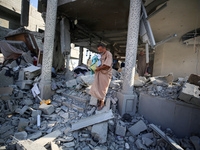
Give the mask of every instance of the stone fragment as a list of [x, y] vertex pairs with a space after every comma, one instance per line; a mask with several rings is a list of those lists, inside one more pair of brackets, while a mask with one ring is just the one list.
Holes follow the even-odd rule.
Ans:
[[130, 149], [130, 147], [128, 143], [125, 143], [125, 147], [126, 149]]
[[96, 108], [97, 107], [94, 107], [89, 111], [86, 113], [90, 116], [91, 115], [95, 112]]
[[146, 124], [141, 120], [139, 121], [131, 127], [128, 129], [131, 133], [135, 136], [141, 133], [141, 132], [146, 130], [147, 128]]
[[29, 98], [23, 100], [23, 104], [24, 104], [28, 106], [33, 104], [33, 101]]
[[154, 142], [150, 139], [151, 138], [142, 137], [142, 143], [148, 147]]
[[63, 146], [68, 147], [66, 148], [73, 147], [75, 146], [75, 143], [73, 142], [67, 142], [69, 143], [64, 143]]
[[107, 147], [105, 146], [98, 146], [93, 149], [94, 150], [107, 150]]
[[27, 139], [34, 140], [42, 136], [42, 132], [40, 131], [38, 131], [32, 134], [28, 135]]
[[68, 119], [69, 117], [69, 113], [64, 113], [59, 116], [63, 117], [64, 119]]
[[92, 96], [91, 95], [90, 103], [88, 104], [92, 105], [97, 106], [97, 103], [98, 99]]
[[73, 79], [66, 82], [66, 87], [69, 87], [70, 88], [77, 85], [77, 83], [76, 79]]
[[99, 143], [105, 143], [107, 140], [108, 124], [107, 122], [102, 122], [104, 123], [98, 123], [100, 124], [93, 125], [91, 132], [91, 133], [94, 138], [94, 139], [98, 140]]
[[146, 149], [148, 148], [144, 145], [143, 145], [141, 140], [139, 139], [137, 139], [135, 143], [138, 149], [148, 150]]
[[93, 81], [94, 83], [95, 76], [93, 75], [87, 75], [85, 76], [80, 76], [81, 80], [84, 84], [84, 85], [88, 86], [92, 85]]
[[14, 137], [18, 139], [19, 140], [26, 140], [27, 136], [27, 132], [23, 131], [22, 132], [18, 132], [14, 134]]
[[196, 136], [192, 136], [191, 138], [190, 136], [190, 140], [194, 146], [196, 150], [199, 150], [200, 148], [200, 138]]
[[134, 143], [135, 141], [135, 139], [131, 136], [129, 136], [129, 142]]
[[24, 131], [25, 129], [29, 124], [29, 120], [28, 119], [20, 118], [20, 120], [18, 126], [18, 130], [20, 131]]
[[43, 104], [39, 106], [39, 109], [43, 111], [41, 112], [43, 112], [48, 115], [52, 114], [54, 112], [54, 108], [53, 105], [49, 105]]
[[122, 136], [125, 136], [126, 132], [126, 126], [124, 126], [119, 122], [118, 122], [115, 130], [115, 134]]
[[153, 133], [145, 133], [147, 134], [142, 134], [142, 137], [148, 138], [152, 139], [154, 137]]

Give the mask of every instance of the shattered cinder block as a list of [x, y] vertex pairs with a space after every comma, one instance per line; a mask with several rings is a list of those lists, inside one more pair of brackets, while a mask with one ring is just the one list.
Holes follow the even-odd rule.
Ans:
[[122, 136], [125, 136], [126, 132], [126, 126], [124, 126], [119, 122], [118, 122], [115, 130], [115, 134]]
[[102, 122], [104, 123], [98, 123], [100, 124], [93, 125], [91, 132], [91, 133], [94, 138], [94, 139], [98, 140], [99, 143], [105, 143], [107, 140], [108, 124], [107, 122]]
[[25, 126], [26, 128], [29, 124], [29, 120], [28, 119], [20, 118], [20, 121], [18, 125], [18, 130], [20, 131], [24, 131], [25, 130]]
[[194, 104], [200, 106], [200, 91], [198, 86], [188, 83], [185, 83], [183, 87], [181, 92], [180, 93], [178, 98], [188, 103]]
[[18, 132], [14, 134], [14, 137], [18, 139], [19, 140], [26, 140], [27, 136], [27, 132], [23, 131], [22, 132]]
[[48, 115], [52, 114], [54, 112], [54, 108], [53, 105], [49, 105], [43, 104], [39, 106], [39, 109], [43, 111], [41, 112], [43, 112]]
[[141, 120], [139, 121], [131, 127], [128, 129], [131, 133], [135, 136], [141, 133], [141, 132], [146, 130], [147, 128], [146, 124]]

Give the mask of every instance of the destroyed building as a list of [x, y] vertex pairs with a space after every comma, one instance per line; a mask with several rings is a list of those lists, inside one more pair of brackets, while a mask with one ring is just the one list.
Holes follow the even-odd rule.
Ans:
[[[4, 62], [0, 66], [0, 149], [30, 150], [34, 149], [69, 150], [113, 150], [134, 149], [155, 150], [173, 149], [200, 150], [200, 69], [199, 65], [200, 25], [200, 2], [196, 0], [103, 0], [38, 0], [37, 16], [30, 9], [37, 11], [30, 4], [30, 0], [18, 0], [14, 2], [9, 0], [0, 2], [0, 52], [4, 58]], [[125, 62], [125, 66], [117, 71], [113, 69], [112, 78], [106, 98], [105, 107], [100, 111], [96, 110], [97, 99], [88, 94], [95, 76], [91, 75], [90, 68], [83, 64], [83, 49], [86, 48], [90, 51], [97, 53], [97, 46], [99, 42], [106, 44], [109, 51], [121, 61]], [[136, 69], [137, 59], [140, 50], [144, 50], [149, 68], [148, 74], [144, 76], [139, 76]], [[71, 71], [69, 67], [69, 61], [72, 56], [71, 42], [80, 48], [79, 55], [74, 57], [79, 58], [79, 66]], [[39, 28], [36, 21], [30, 22], [31, 15], [45, 22], [45, 28]], [[76, 73], [81, 69], [81, 74]]]

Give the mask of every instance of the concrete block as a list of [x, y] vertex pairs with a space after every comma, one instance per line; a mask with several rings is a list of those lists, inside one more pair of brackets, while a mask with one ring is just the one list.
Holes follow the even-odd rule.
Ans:
[[83, 128], [99, 123], [106, 121], [110, 119], [114, 118], [112, 111], [108, 111], [110, 112], [107, 112], [95, 115], [82, 119], [75, 123], [72, 123], [72, 129], [71, 131], [79, 130], [79, 129]]
[[142, 143], [148, 147], [154, 142], [150, 139], [151, 138], [142, 137]]
[[18, 130], [20, 131], [24, 131], [25, 129], [29, 124], [29, 120], [28, 119], [20, 118], [20, 120], [18, 126]]
[[137, 100], [137, 96], [135, 92], [133, 95], [122, 94], [124, 93], [118, 92], [117, 94], [118, 100], [119, 98], [118, 105], [118, 109], [121, 116], [122, 116], [126, 113], [131, 114], [129, 115], [134, 115], [136, 112]]
[[27, 138], [27, 139], [34, 140], [42, 136], [42, 132], [40, 131], [38, 131], [32, 134], [29, 134]]
[[26, 140], [27, 136], [27, 132], [23, 131], [22, 132], [18, 132], [14, 134], [14, 137], [18, 139], [19, 140]]
[[148, 138], [152, 139], [154, 137], [153, 133], [145, 133], [147, 134], [142, 134], [142, 138]]
[[139, 121], [131, 127], [128, 129], [131, 133], [135, 136], [141, 133], [141, 132], [146, 130], [147, 128], [146, 124], [141, 120]]
[[87, 75], [85, 76], [80, 76], [81, 80], [84, 84], [88, 86], [92, 85], [93, 81], [94, 83], [95, 75]]
[[14, 84], [14, 80], [13, 77], [5, 76], [6, 70], [5, 71], [4, 69], [0, 71], [0, 87], [6, 87], [10, 85], [13, 85]]
[[34, 141], [28, 140], [24, 140], [22, 141], [18, 141], [16, 145], [17, 150], [45, 150], [47, 149], [43, 146], [33, 142]]
[[49, 105], [43, 104], [39, 106], [39, 109], [43, 111], [41, 112], [43, 112], [48, 115], [52, 114], [54, 111], [54, 106], [53, 105]]
[[95, 97], [91, 96], [90, 103], [88, 104], [92, 105], [97, 106], [97, 101], [99, 100]]
[[26, 68], [24, 68], [25, 77], [29, 80], [30, 80], [39, 75], [40, 75], [41, 71], [41, 67], [37, 67], [37, 66], [32, 65]]
[[102, 122], [104, 123], [100, 123], [92, 126], [91, 135], [92, 135], [94, 139], [98, 140], [99, 143], [105, 143], [107, 140], [108, 124], [107, 122]]
[[[180, 93], [178, 98], [188, 103], [197, 104], [200, 106], [200, 91], [198, 86], [188, 83], [185, 83], [183, 87], [181, 92]], [[193, 100], [190, 99], [194, 98], [193, 99]]]
[[125, 136], [126, 132], [126, 126], [124, 126], [119, 122], [118, 122], [115, 130], [115, 134], [122, 136]]
[[69, 142], [62, 145], [66, 147], [68, 147], [66, 148], [73, 147], [75, 146], [75, 143], [73, 142]]
[[18, 80], [17, 79], [16, 84], [19, 88], [23, 90], [27, 90], [31, 89], [33, 82], [32, 80]]
[[139, 139], [137, 139], [135, 143], [138, 149], [148, 150], [146, 149], [148, 148], [144, 145], [143, 145], [141, 140]]
[[53, 132], [46, 135], [35, 141], [34, 142], [35, 144], [42, 145], [43, 146], [52, 141], [62, 134], [63, 133], [59, 130], [55, 130], [57, 131], [53, 131]]
[[66, 82], [66, 86], [70, 88], [77, 85], [76, 79], [72, 79], [74, 80], [70, 80]]

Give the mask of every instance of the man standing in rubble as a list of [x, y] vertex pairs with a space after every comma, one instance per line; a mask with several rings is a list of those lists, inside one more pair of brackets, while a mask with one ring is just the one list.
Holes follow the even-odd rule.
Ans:
[[101, 64], [100, 66], [96, 68], [95, 73], [95, 79], [90, 90], [89, 94], [90, 94], [98, 99], [97, 110], [101, 110], [104, 106], [104, 102], [111, 79], [112, 75], [112, 55], [108, 50], [107, 52], [106, 47], [103, 43], [99, 43], [97, 47], [101, 55]]
[[145, 51], [141, 50], [139, 55], [138, 56], [137, 71], [139, 75], [140, 76], [144, 76], [146, 68], [146, 55], [144, 55], [144, 52]]

